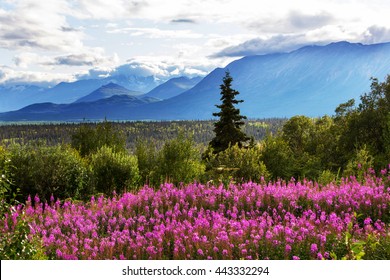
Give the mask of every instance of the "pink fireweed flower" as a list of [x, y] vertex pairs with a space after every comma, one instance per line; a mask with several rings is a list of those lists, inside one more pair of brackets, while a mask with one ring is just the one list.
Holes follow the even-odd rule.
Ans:
[[317, 244], [313, 243], [313, 245], [312, 243], [310, 249], [312, 253], [316, 253], [318, 250]]
[[371, 218], [369, 217], [364, 220], [364, 225], [370, 225], [372, 222]]

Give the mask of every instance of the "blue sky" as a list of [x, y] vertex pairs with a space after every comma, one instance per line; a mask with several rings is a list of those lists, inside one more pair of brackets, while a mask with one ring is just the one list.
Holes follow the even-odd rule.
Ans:
[[145, 76], [152, 75], [162, 80], [181, 75], [193, 76], [204, 75], [216, 67], [224, 67], [228, 63], [243, 56], [293, 50], [308, 44], [324, 44], [343, 40], [368, 44], [386, 42], [390, 41], [390, 2], [386, 0], [274, 0], [270, 1], [256, 0], [121, 0], [0, 0], [0, 84], [33, 83], [43, 85], [55, 84], [61, 81], [73, 81], [77, 79], [112, 75], [121, 71]]

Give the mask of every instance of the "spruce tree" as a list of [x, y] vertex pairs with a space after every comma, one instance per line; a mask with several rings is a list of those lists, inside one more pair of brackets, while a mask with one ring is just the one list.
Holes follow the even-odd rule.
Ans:
[[229, 71], [227, 71], [223, 80], [223, 84], [220, 85], [221, 93], [220, 91], [222, 104], [215, 106], [221, 110], [217, 113], [213, 113], [213, 116], [220, 117], [218, 121], [214, 123], [214, 128], [215, 136], [209, 144], [211, 148], [213, 148], [214, 153], [218, 153], [225, 150], [230, 146], [237, 144], [241, 148], [244, 142], [250, 140], [250, 139], [240, 128], [244, 123], [245, 116], [240, 115], [240, 110], [234, 106], [244, 101], [242, 100], [236, 100], [234, 97], [240, 93], [230, 87], [233, 79], [230, 75]]

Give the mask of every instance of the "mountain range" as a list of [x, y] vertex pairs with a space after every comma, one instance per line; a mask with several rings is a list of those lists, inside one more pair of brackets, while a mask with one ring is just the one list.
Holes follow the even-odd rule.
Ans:
[[[184, 77], [157, 85], [144, 95], [140, 95], [139, 88], [124, 87], [133, 91], [120, 90], [128, 94], [117, 94], [111, 89], [124, 84], [116, 83], [107, 78], [95, 83], [108, 88], [109, 94], [96, 94], [96, 88], [86, 93], [89, 84], [84, 81], [73, 82], [73, 86], [67, 93], [68, 97], [60, 99], [75, 102], [67, 105], [56, 105], [52, 103], [35, 104], [19, 110], [0, 114], [0, 120], [64, 120], [97, 119], [145, 120], [212, 119], [212, 113], [217, 111], [215, 104], [220, 104], [220, 85], [225, 72], [229, 71], [233, 79], [232, 87], [240, 92], [237, 98], [245, 101], [239, 105], [242, 114], [250, 118], [281, 117], [290, 117], [294, 115], [320, 116], [326, 114], [332, 114], [337, 105], [352, 98], [357, 98], [362, 94], [370, 90], [370, 77], [375, 77], [382, 81], [390, 72], [390, 43], [367, 45], [356, 43], [338, 42], [323, 46], [307, 46], [291, 52], [249, 56], [234, 61], [224, 68], [217, 68], [202, 79], [198, 78], [192, 80]], [[59, 85], [50, 90], [51, 96], [59, 96], [63, 93], [55, 90]], [[81, 91], [76, 90], [79, 85], [83, 86]], [[92, 100], [87, 96], [96, 96]], [[153, 99], [141, 99], [148, 97]]]

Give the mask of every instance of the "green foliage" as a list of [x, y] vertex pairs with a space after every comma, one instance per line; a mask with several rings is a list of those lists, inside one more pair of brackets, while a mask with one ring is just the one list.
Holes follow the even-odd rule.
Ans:
[[201, 162], [199, 150], [195, 146], [192, 137], [185, 137], [183, 133], [180, 133], [178, 137], [165, 143], [158, 156], [158, 165], [156, 174], [160, 179], [160, 183], [163, 180], [177, 184], [178, 182], [188, 183], [200, 178], [204, 174], [205, 166]]
[[224, 182], [228, 181], [229, 179], [233, 179], [236, 181], [252, 181], [259, 182], [263, 179], [268, 179], [269, 173], [265, 165], [261, 160], [261, 155], [262, 155], [260, 146], [257, 146], [249, 148], [241, 148], [236, 144], [217, 154], [211, 152], [206, 162], [208, 171], [208, 176], [214, 180], [218, 180]]
[[137, 158], [124, 152], [115, 152], [113, 148], [107, 146], [103, 146], [95, 153], [91, 155], [90, 165], [92, 170], [92, 180], [95, 191], [109, 195], [112, 195], [113, 192], [120, 193], [127, 190], [132, 189], [138, 186], [139, 174]]
[[104, 146], [110, 147], [116, 152], [125, 151], [126, 145], [126, 141], [125, 136], [123, 132], [114, 128], [113, 124], [107, 121], [97, 124], [97, 126], [93, 126], [89, 124], [84, 124], [79, 127], [77, 131], [72, 134], [72, 138], [71, 143], [72, 147], [78, 150], [80, 154], [84, 157], [90, 154], [96, 152], [100, 148]]
[[[119, 131], [126, 139], [126, 148], [133, 151], [140, 139], [146, 139], [154, 144], [157, 149], [161, 149], [164, 143], [168, 140], [176, 138], [181, 130], [193, 134], [194, 142], [198, 145], [207, 146], [214, 136], [214, 121], [210, 120], [200, 120], [198, 121], [161, 121], [157, 122], [143, 121], [136, 121], [114, 122], [110, 123], [113, 127], [114, 132]], [[88, 122], [90, 123], [21, 123], [0, 123], [0, 145], [8, 146], [12, 143], [26, 144], [32, 141], [43, 141], [50, 146], [61, 144], [71, 144], [72, 140], [72, 135], [79, 132], [81, 127], [90, 127], [92, 132], [100, 123]], [[269, 119], [246, 120], [242, 128], [245, 133], [254, 137], [256, 141], [262, 140], [266, 135], [267, 131], [274, 133], [281, 127], [286, 120], [278, 118], [271, 118]], [[79, 149], [79, 145], [75, 145], [74, 148]], [[85, 156], [86, 152], [81, 153]]]
[[365, 259], [376, 260], [389, 260], [390, 258], [390, 235], [378, 237], [373, 235], [369, 235], [365, 243], [365, 247], [364, 249], [365, 255]]
[[159, 159], [159, 155], [154, 143], [147, 141], [143, 140], [137, 142], [135, 150], [135, 156], [137, 157], [140, 176], [141, 178], [141, 183], [148, 185], [155, 185], [160, 183], [160, 181], [157, 174], [156, 174], [159, 163], [158, 164]]
[[[30, 228], [27, 221], [25, 220], [24, 211], [21, 216], [13, 205], [18, 203], [14, 198], [16, 194], [12, 188], [14, 184], [12, 181], [10, 169], [11, 169], [11, 161], [8, 153], [4, 148], [0, 146], [0, 260], [8, 260], [31, 259], [35, 260], [42, 259], [47, 259], [43, 252], [41, 241], [35, 237], [29, 237], [30, 232]], [[7, 231], [6, 228], [13, 227], [15, 229], [11, 232]]]
[[339, 144], [341, 150], [345, 151], [346, 155], [346, 162], [353, 156], [354, 147], [361, 147], [365, 145], [370, 154], [375, 158], [373, 167], [379, 169], [382, 165], [387, 165], [388, 157], [386, 154], [388, 150], [388, 145], [389, 133], [388, 124], [390, 108], [390, 74], [385, 81], [381, 83], [376, 79], [372, 79], [371, 87], [371, 91], [360, 96], [360, 104], [356, 107], [349, 106], [348, 113], [341, 114], [338, 120], [340, 129], [342, 131]]
[[[5, 226], [5, 222], [6, 223], [15, 229], [11, 232], [6, 232], [4, 233], [0, 231], [1, 235], [0, 240], [0, 260], [41, 260], [48, 259], [44, 252], [42, 241], [38, 237], [34, 236], [30, 236], [30, 227], [26, 219], [24, 214], [16, 218], [16, 222], [14, 222], [10, 219], [5, 218], [5, 213], [1, 213], [2, 218], [0, 221], [0, 226]], [[8, 216], [16, 215], [15, 212], [16, 212], [15, 208], [8, 205], [10, 210], [7, 212]]]
[[244, 101], [242, 100], [236, 100], [234, 97], [240, 93], [230, 87], [233, 80], [229, 72], [226, 72], [223, 82], [220, 87], [221, 91], [221, 98], [222, 104], [215, 106], [221, 110], [217, 113], [213, 113], [213, 116], [220, 118], [214, 125], [215, 136], [209, 144], [215, 154], [225, 150], [230, 146], [237, 144], [242, 147], [243, 143], [251, 139], [240, 129], [244, 122], [245, 116], [240, 115], [240, 110], [234, 106]]
[[[0, 202], [6, 199], [6, 194], [10, 191], [11, 185], [10, 165], [10, 161], [8, 152], [1, 146], [0, 147]], [[0, 205], [1, 208], [4, 205]]]
[[203, 176], [205, 168], [204, 164], [200, 160], [200, 153], [198, 148], [196, 147], [192, 137], [187, 137], [181, 132], [177, 137], [164, 143], [163, 147], [159, 150], [157, 150], [152, 142], [139, 141], [136, 147], [135, 155], [137, 156], [140, 170], [141, 180], [145, 183], [152, 186], [157, 186], [165, 182], [177, 183], [181, 182], [188, 183], [201, 178]]
[[10, 148], [10, 157], [12, 164], [12, 178], [15, 184], [20, 190], [22, 201], [26, 199], [28, 195], [33, 195], [37, 194], [43, 199], [49, 199], [51, 195], [57, 198], [81, 198], [86, 194], [90, 192], [88, 188], [89, 175], [87, 166], [85, 162], [74, 149], [66, 146], [53, 146], [51, 147], [31, 144], [23, 146], [15, 145]]
[[273, 136], [269, 134], [265, 139], [263, 144], [264, 146], [262, 152], [261, 159], [266, 166], [270, 174], [273, 179], [282, 178], [290, 179], [293, 175], [292, 171], [292, 167], [294, 163], [293, 153], [287, 142], [278, 136]]
[[361, 182], [364, 178], [365, 173], [373, 166], [374, 159], [370, 154], [366, 146], [365, 145], [360, 149], [355, 149], [355, 155], [351, 158], [346, 167], [343, 173], [345, 177], [354, 176], [356, 176], [357, 180]]
[[282, 137], [288, 144], [294, 154], [301, 155], [306, 149], [310, 142], [314, 124], [313, 125], [313, 120], [305, 116], [294, 116], [287, 121], [284, 125], [282, 131]]
[[[384, 125], [383, 133], [383, 137], [384, 153], [385, 158], [389, 159], [390, 157], [390, 112], [389, 112], [386, 117]], [[386, 162], [383, 164], [387, 164]]]
[[332, 171], [328, 170], [323, 170], [325, 171], [322, 171], [317, 180], [318, 184], [321, 186], [325, 186], [331, 183], [337, 182], [339, 178], [338, 177], [338, 173], [336, 176]]

